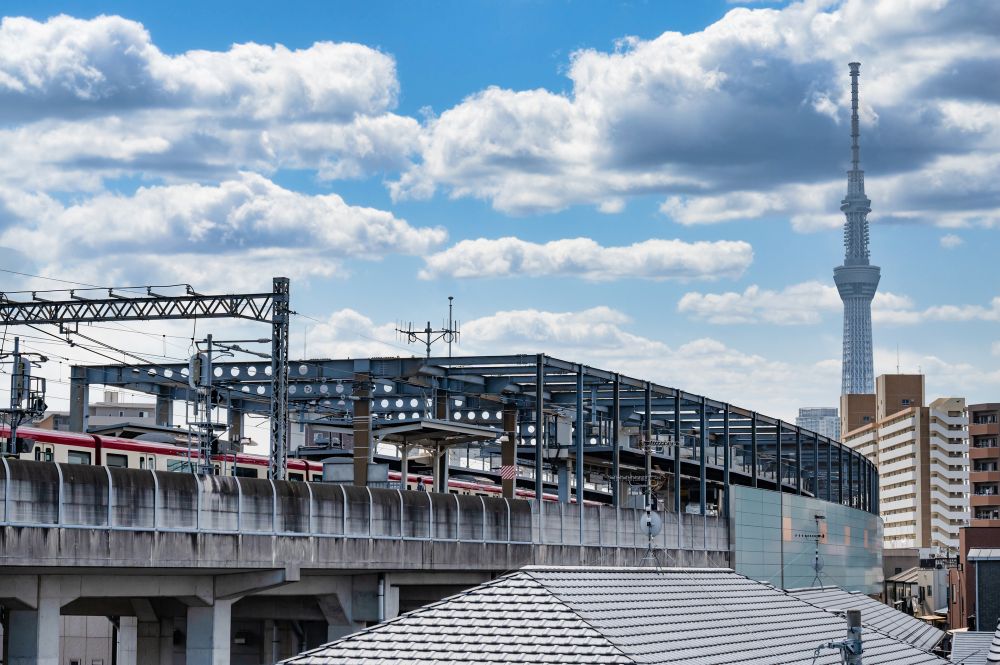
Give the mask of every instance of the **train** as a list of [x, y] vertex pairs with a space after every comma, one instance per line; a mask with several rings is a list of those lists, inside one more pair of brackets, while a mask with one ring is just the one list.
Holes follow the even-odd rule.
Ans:
[[[18, 459], [64, 463], [92, 464], [114, 467], [176, 472], [193, 472], [192, 460], [199, 459], [199, 451], [172, 443], [25, 427], [17, 429]], [[212, 460], [216, 475], [234, 475], [240, 477], [267, 478], [269, 458], [259, 455], [241, 453], [213, 455]], [[318, 482], [323, 480], [323, 465], [319, 462], [289, 457], [287, 461], [287, 480], [292, 481], [307, 481]], [[448, 478], [449, 493], [488, 496], [502, 496], [502, 487], [494, 483], [455, 478]], [[433, 481], [433, 477], [409, 473], [405, 489], [430, 491]], [[389, 481], [395, 487], [401, 487], [401, 475], [399, 471], [389, 470]], [[535, 499], [535, 491], [528, 489], [516, 489], [516, 498]], [[0, 424], [0, 438], [9, 439], [10, 427]], [[558, 495], [546, 492], [542, 499], [554, 501], [558, 500]]]

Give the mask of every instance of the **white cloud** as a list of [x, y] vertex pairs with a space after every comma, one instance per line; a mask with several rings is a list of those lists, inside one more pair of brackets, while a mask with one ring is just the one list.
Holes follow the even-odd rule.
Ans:
[[964, 241], [961, 237], [955, 234], [944, 234], [939, 241], [942, 248], [949, 249], [953, 249], [962, 245]]
[[1000, 188], [994, 176], [1000, 139], [1000, 97], [981, 83], [1000, 63], [1000, 45], [994, 37], [1000, 25], [1000, 10], [993, 2], [850, 0], [836, 3], [808, 1], [777, 9], [735, 9], [702, 31], [684, 35], [670, 31], [652, 39], [624, 38], [613, 51], [582, 50], [574, 54], [567, 71], [569, 91], [486, 89], [427, 122], [420, 160], [391, 185], [394, 197], [427, 197], [440, 188], [453, 197], [474, 197], [490, 201], [499, 210], [514, 213], [558, 210], [574, 204], [590, 204], [608, 212], [630, 195], [658, 192], [665, 194], [664, 212], [685, 225], [787, 214], [800, 231], [839, 226], [848, 148], [845, 130], [849, 105], [848, 60], [862, 61], [862, 161], [869, 169], [869, 190], [874, 202], [873, 221], [934, 223], [943, 226], [996, 225], [1000, 219]]
[[28, 186], [95, 189], [101, 178], [132, 172], [168, 178], [234, 174], [240, 167], [266, 171], [282, 167], [318, 169], [321, 177], [347, 177], [380, 170], [402, 168], [418, 144], [419, 122], [391, 113], [400, 92], [393, 58], [361, 44], [320, 42], [294, 51], [281, 45], [237, 44], [224, 52], [198, 50], [169, 56], [160, 51], [142, 25], [116, 16], [102, 16], [88, 21], [59, 15], [41, 23], [28, 18], [5, 18], [0, 25], [0, 115], [6, 127], [0, 133], [0, 150], [9, 165], [19, 165], [20, 169], [4, 168], [9, 182], [23, 182]]
[[464, 240], [441, 252], [425, 257], [426, 266], [419, 275], [425, 280], [444, 277], [461, 278], [528, 276], [579, 276], [593, 281], [626, 278], [690, 280], [740, 276], [753, 261], [753, 250], [747, 242], [737, 241], [693, 242], [654, 239], [623, 247], [603, 247], [590, 238], [564, 239], [541, 244], [509, 238]]
[[349, 205], [337, 194], [309, 196], [287, 190], [259, 175], [244, 173], [238, 179], [225, 181], [216, 186], [189, 184], [140, 188], [131, 196], [103, 194], [66, 207], [51, 199], [0, 194], [0, 208], [17, 220], [0, 234], [0, 242], [35, 257], [43, 274], [78, 275], [94, 271], [94, 284], [114, 283], [114, 277], [167, 276], [188, 281], [200, 276], [213, 277], [245, 275], [255, 281], [261, 270], [297, 276], [329, 275], [338, 268], [337, 260], [349, 256], [376, 259], [387, 253], [423, 254], [447, 239], [442, 228], [417, 228], [383, 210]]
[[[792, 285], [779, 291], [763, 289], [756, 285], [749, 286], [742, 292], [709, 293], [689, 292], [683, 295], [677, 305], [678, 311], [694, 318], [716, 324], [766, 323], [780, 325], [817, 324], [826, 316], [842, 312], [842, 302], [835, 287], [817, 282], [811, 281]], [[909, 325], [924, 322], [1000, 321], [1000, 297], [993, 298], [988, 305], [940, 305], [918, 309], [910, 297], [890, 292], [878, 291], [872, 303], [872, 322], [879, 324]]]

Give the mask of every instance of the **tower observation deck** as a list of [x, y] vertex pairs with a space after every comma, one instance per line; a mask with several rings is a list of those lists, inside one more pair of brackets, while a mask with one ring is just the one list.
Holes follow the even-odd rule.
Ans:
[[841, 204], [841, 209], [845, 214], [844, 236], [845, 254], [844, 264], [834, 269], [834, 279], [844, 306], [842, 385], [842, 394], [874, 394], [871, 304], [880, 279], [880, 268], [869, 263], [869, 227], [867, 216], [871, 209], [864, 187], [864, 173], [859, 167], [858, 83], [860, 63], [849, 63], [852, 85], [852, 114], [851, 118], [852, 166], [848, 173], [847, 193]]

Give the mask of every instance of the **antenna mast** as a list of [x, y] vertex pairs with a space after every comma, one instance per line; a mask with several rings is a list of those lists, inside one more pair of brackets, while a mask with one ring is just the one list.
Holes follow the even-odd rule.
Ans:
[[449, 309], [448, 322], [439, 329], [433, 329], [429, 320], [423, 330], [414, 329], [412, 322], [407, 323], [404, 329], [401, 324], [395, 329], [399, 338], [404, 340], [408, 343], [415, 343], [420, 342], [424, 344], [427, 358], [431, 358], [431, 349], [433, 344], [439, 341], [445, 341], [448, 346], [448, 356], [451, 357], [452, 351], [452, 343], [458, 343], [460, 336], [460, 322], [453, 320], [453, 296], [449, 296]]

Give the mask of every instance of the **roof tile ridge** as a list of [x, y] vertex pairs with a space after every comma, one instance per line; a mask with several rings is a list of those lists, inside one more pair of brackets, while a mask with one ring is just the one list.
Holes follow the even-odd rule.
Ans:
[[[471, 595], [484, 588], [498, 585], [522, 574], [522, 571], [515, 571], [483, 583], [429, 604], [398, 615], [392, 618], [341, 637], [310, 650], [302, 652], [285, 660], [279, 661], [279, 663], [295, 663], [305, 656], [319, 652], [349, 639], [354, 639], [362, 635], [368, 634], [409, 617], [433, 610], [445, 603], [464, 596]], [[544, 588], [537, 580], [531, 579], [534, 583]]]
[[[639, 665], [641, 661], [638, 661], [635, 656], [627, 653], [617, 644], [605, 635], [586, 618], [579, 613], [576, 609], [571, 606], [555, 591], [546, 586], [543, 582], [535, 577], [533, 573], [545, 571], [539, 570], [531, 570], [526, 568], [521, 571], [527, 576], [531, 578], [534, 582], [547, 591], [551, 598], [574, 616], [605, 643], [627, 660], [635, 665]], [[551, 570], [556, 569], [553, 567], [548, 569]]]

